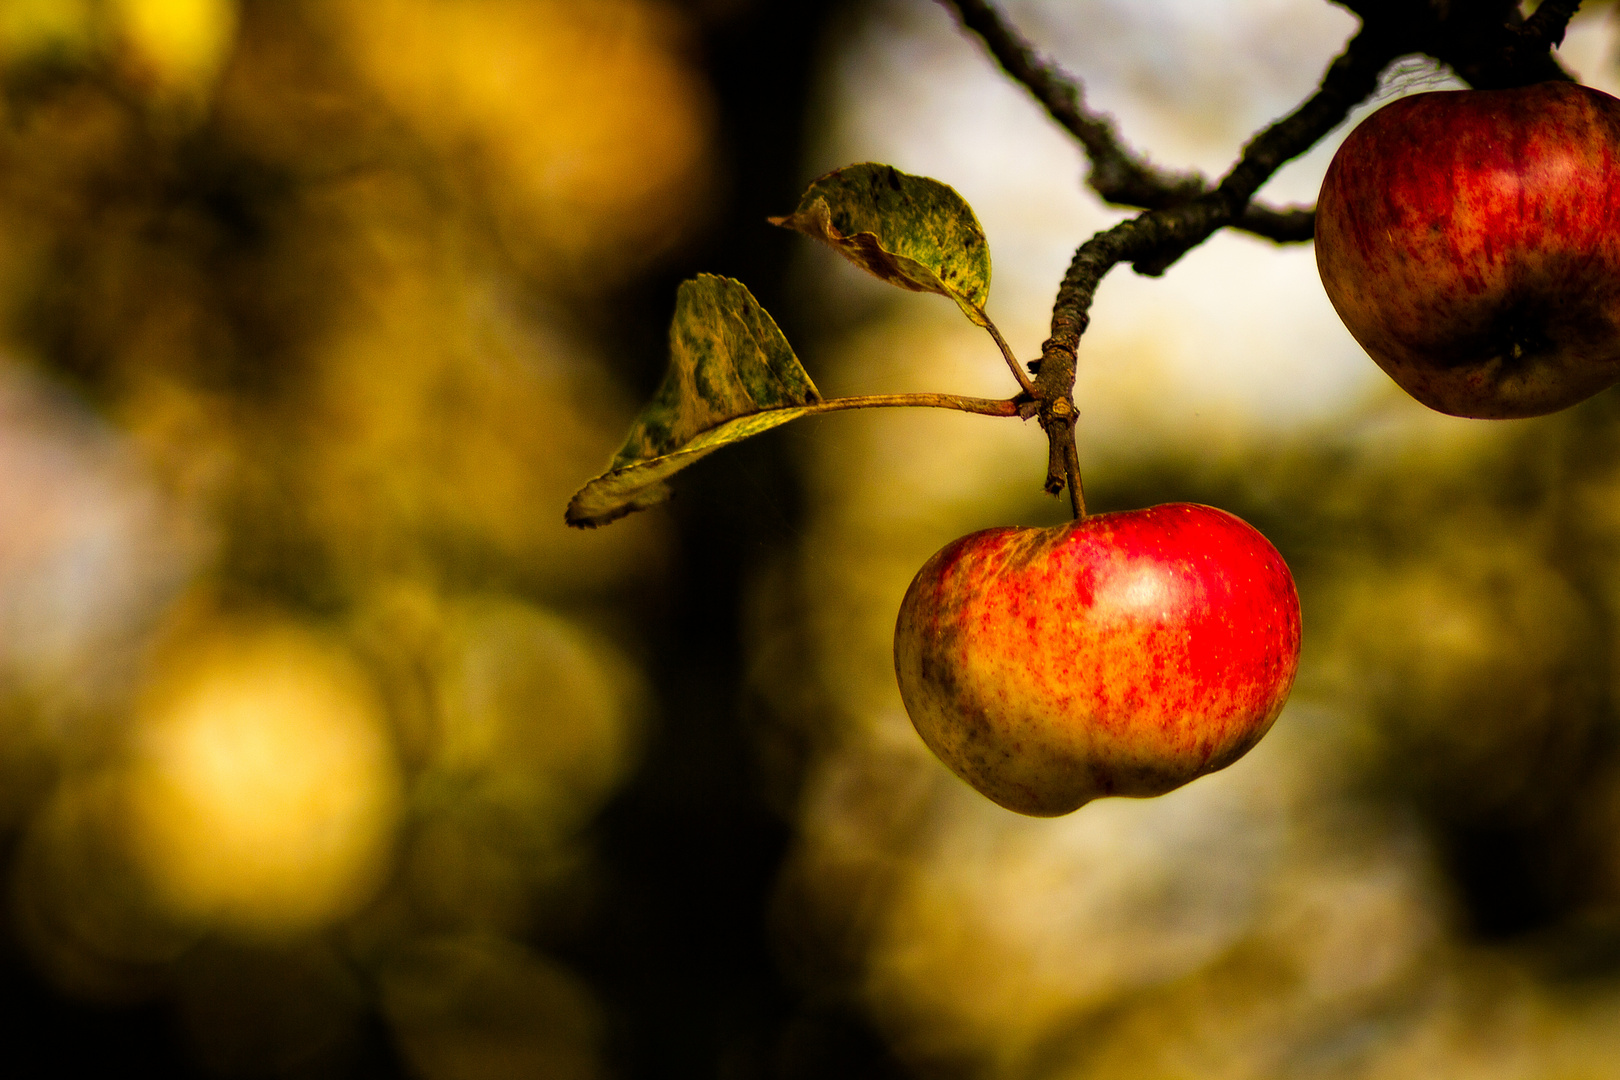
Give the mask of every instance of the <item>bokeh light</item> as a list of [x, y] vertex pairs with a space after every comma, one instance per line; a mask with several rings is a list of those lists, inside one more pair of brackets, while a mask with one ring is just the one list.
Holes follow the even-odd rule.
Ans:
[[112, 0], [110, 7], [134, 79], [148, 84], [151, 92], [160, 97], [193, 101], [207, 98], [233, 44], [237, 17], [236, 0]]
[[597, 1074], [604, 1020], [593, 988], [531, 943], [578, 921], [594, 883], [592, 821], [635, 770], [654, 710], [632, 613], [670, 564], [668, 521], [656, 514], [591, 537], [565, 528], [566, 497], [609, 457], [635, 407], [597, 325], [608, 292], [653, 271], [703, 228], [714, 195], [715, 104], [687, 13], [658, 3], [261, 3], [250, 0], [30, 0], [0, 7], [0, 512], [0, 823], [15, 835], [10, 923], [27, 964], [68, 1001], [159, 1004], [173, 1016], [182, 1059], [214, 1076], [337, 1074], [382, 1055], [415, 1075]]
[[[462, 164], [513, 253], [530, 269], [572, 289], [585, 281], [609, 280], [637, 262], [666, 250], [701, 223], [696, 196], [705, 185], [712, 122], [707, 90], [681, 58], [680, 24], [657, 6], [632, 0], [599, 0], [586, 4], [540, 0], [360, 0], [338, 6], [339, 17], [359, 68], [393, 108], [400, 110], [443, 155]], [[648, 123], [648, 103], [657, 103], [658, 123]]]
[[198, 637], [170, 646], [142, 699], [133, 734], [136, 745], [128, 779], [130, 841], [156, 892], [181, 916], [245, 933], [288, 934], [329, 923], [369, 900], [387, 866], [401, 803], [400, 779], [374, 692], [342, 656], [307, 632], [275, 624], [188, 631]]

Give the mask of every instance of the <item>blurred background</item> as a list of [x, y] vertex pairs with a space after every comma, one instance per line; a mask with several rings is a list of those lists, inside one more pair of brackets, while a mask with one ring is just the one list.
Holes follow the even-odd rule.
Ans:
[[[1620, 396], [1537, 421], [1483, 424], [1431, 414], [1396, 391], [1343, 332], [1320, 290], [1310, 249], [1217, 235], [1156, 281], [1116, 272], [1101, 289], [1080, 361], [1080, 450], [1095, 511], [1192, 498], [1244, 515], [1283, 549], [1300, 583], [1307, 645], [1295, 696], [1271, 735], [1238, 765], [1155, 801], [1104, 800], [1062, 820], [1024, 820], [981, 799], [928, 755], [902, 712], [889, 658], [894, 612], [915, 568], [945, 542], [980, 526], [1061, 522], [1066, 504], [1044, 497], [1045, 441], [1033, 424], [919, 410], [819, 417], [724, 451], [680, 476], [672, 504], [589, 533], [562, 526], [567, 496], [603, 467], [660, 375], [676, 283], [700, 270], [741, 277], [781, 323], [824, 393], [1012, 392], [996, 349], [944, 299], [896, 292], [766, 221], [829, 167], [873, 159], [952, 183], [982, 217], [997, 262], [990, 310], [1020, 355], [1037, 354], [1055, 287], [1076, 243], [1121, 217], [1082, 188], [1083, 158], [936, 4], [919, 0], [0, 0], [0, 1070], [21, 1077], [121, 1069], [179, 1077], [641, 1078], [1620, 1077]], [[1221, 173], [1250, 133], [1303, 99], [1355, 26], [1321, 0], [1008, 0], [1004, 9], [1157, 163]], [[1615, 6], [1587, 3], [1562, 51], [1585, 82], [1620, 90]], [[1337, 135], [1267, 185], [1272, 202], [1312, 201]], [[1401, 63], [1379, 98], [1452, 84], [1432, 65]]]

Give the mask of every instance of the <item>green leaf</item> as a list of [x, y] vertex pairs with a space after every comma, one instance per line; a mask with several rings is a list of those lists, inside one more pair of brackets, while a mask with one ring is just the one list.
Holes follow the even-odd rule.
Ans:
[[702, 275], [681, 285], [670, 330], [670, 364], [660, 388], [642, 412], [606, 472], [587, 483], [570, 501], [565, 520], [575, 527], [595, 527], [668, 499], [667, 477], [720, 447], [763, 432], [804, 414], [822, 399], [779, 328], [742, 283], [725, 277]]
[[951, 187], [933, 179], [911, 175], [884, 164], [862, 163], [835, 170], [812, 182], [792, 215], [770, 218], [771, 222], [826, 242], [852, 262], [885, 281], [907, 289], [950, 296], [977, 325], [989, 325], [982, 309], [988, 297], [991, 267], [988, 246], [983, 230], [968, 203]]

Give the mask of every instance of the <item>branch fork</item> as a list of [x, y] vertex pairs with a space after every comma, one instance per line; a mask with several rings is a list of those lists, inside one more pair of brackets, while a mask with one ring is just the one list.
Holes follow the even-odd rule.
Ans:
[[1400, 57], [1420, 52], [1448, 64], [1474, 87], [1503, 87], [1569, 77], [1548, 50], [1560, 41], [1581, 0], [1545, 0], [1528, 20], [1519, 16], [1517, 0], [1443, 4], [1422, 0], [1340, 0], [1363, 20], [1361, 29], [1329, 66], [1317, 90], [1290, 114], [1266, 128], [1249, 142], [1235, 166], [1212, 188], [1199, 174], [1166, 172], [1125, 146], [1111, 118], [1087, 109], [1081, 84], [1038, 55], [988, 0], [939, 0], [980, 40], [1009, 76], [1027, 88], [1058, 124], [1074, 136], [1092, 163], [1088, 183], [1107, 202], [1139, 208], [1144, 212], [1097, 234], [1079, 246], [1058, 290], [1040, 359], [1031, 362], [1033, 385], [1013, 366], [1028, 399], [1017, 415], [1038, 417], [1048, 436], [1050, 449], [1045, 489], [1055, 495], [1067, 485], [1077, 519], [1085, 514], [1074, 432], [1076, 413], [1073, 396], [1079, 342], [1090, 322], [1089, 310], [1102, 279], [1119, 263], [1130, 263], [1138, 273], [1156, 277], [1220, 228], [1233, 227], [1280, 242], [1304, 242], [1314, 235], [1314, 208], [1257, 206], [1255, 193], [1283, 164], [1305, 152], [1347, 119], [1352, 109], [1375, 93], [1382, 71]]

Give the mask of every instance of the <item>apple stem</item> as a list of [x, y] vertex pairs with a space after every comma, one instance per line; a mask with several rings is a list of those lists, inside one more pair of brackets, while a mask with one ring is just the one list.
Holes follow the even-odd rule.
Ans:
[[1083, 487], [1077, 449], [1072, 425], [1070, 425], [1066, 438], [1062, 440], [1063, 444], [1063, 461], [1074, 519], [1082, 522], [1087, 516], [1084, 499]]

